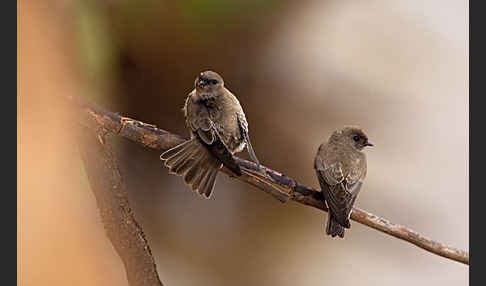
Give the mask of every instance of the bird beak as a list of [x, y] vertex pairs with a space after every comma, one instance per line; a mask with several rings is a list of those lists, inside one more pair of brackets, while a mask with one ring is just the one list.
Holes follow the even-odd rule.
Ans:
[[368, 142], [364, 145], [367, 146], [373, 146], [375, 145], [370, 142]]

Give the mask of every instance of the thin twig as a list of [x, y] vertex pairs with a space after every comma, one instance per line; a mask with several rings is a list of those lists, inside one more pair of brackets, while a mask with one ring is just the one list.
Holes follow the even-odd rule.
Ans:
[[[160, 129], [153, 125], [147, 124], [137, 120], [127, 118], [105, 110], [78, 98], [68, 97], [71, 101], [84, 108], [86, 114], [97, 122], [100, 126], [113, 133], [156, 150], [166, 150], [179, 144], [186, 139], [179, 136]], [[251, 185], [274, 196], [280, 201], [285, 202], [291, 199], [295, 201], [327, 212], [321, 192], [309, 187], [300, 184], [295, 180], [276, 171], [261, 165], [259, 169], [256, 164], [236, 157], [236, 159], [244, 171], [243, 175], [235, 178]], [[395, 237], [411, 243], [432, 253], [469, 265], [469, 253], [429, 239], [404, 226], [394, 224], [384, 219], [358, 208], [353, 208], [351, 219], [365, 225]], [[223, 167], [222, 171], [228, 175], [233, 177], [231, 172]]]
[[162, 286], [150, 248], [141, 227], [137, 222], [130, 207], [124, 185], [111, 148], [105, 137], [107, 130], [104, 126], [84, 121], [79, 129], [78, 143], [80, 152], [92, 191], [95, 196], [106, 233], [108, 237], [124, 264], [129, 285], [134, 286]]

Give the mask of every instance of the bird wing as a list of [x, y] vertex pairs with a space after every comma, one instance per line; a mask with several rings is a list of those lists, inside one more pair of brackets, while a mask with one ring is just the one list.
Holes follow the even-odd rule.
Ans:
[[242, 113], [237, 113], [238, 126], [239, 126], [241, 134], [245, 141], [248, 149], [249, 154], [253, 161], [258, 165], [260, 164], [258, 159], [257, 158], [253, 148], [251, 144], [248, 132], [248, 123], [247, 123], [245, 115]]
[[349, 228], [349, 216], [362, 184], [361, 180], [362, 176], [361, 168], [355, 167], [351, 167], [350, 170], [346, 170], [340, 161], [328, 165], [324, 160], [320, 166], [316, 166], [316, 170], [323, 194], [328, 206], [333, 213], [337, 221], [342, 225]]
[[211, 152], [217, 158], [229, 169], [238, 175], [242, 175], [241, 169], [234, 159], [231, 153], [227, 148], [222, 140], [217, 127], [211, 117], [209, 110], [204, 102], [194, 103], [188, 101], [192, 99], [189, 96], [186, 101], [185, 108], [186, 123], [193, 132], [192, 132]]
[[213, 144], [216, 138], [215, 133], [217, 132], [211, 119], [209, 111], [203, 103], [196, 103], [192, 102], [192, 93], [187, 97], [184, 109], [186, 119], [186, 123], [193, 132], [193, 134], [198, 136], [203, 142], [209, 145]]

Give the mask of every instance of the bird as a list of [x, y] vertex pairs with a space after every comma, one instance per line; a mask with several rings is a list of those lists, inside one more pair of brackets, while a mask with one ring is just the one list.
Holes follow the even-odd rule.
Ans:
[[347, 126], [337, 130], [332, 133], [327, 142], [323, 142], [319, 147], [314, 162], [314, 166], [324, 199], [329, 211], [326, 227], [326, 234], [332, 237], [338, 236], [344, 238], [345, 228], [350, 228], [350, 223], [349, 219], [354, 204], [367, 173], [367, 163], [366, 156], [363, 150], [365, 147], [374, 146], [360, 127], [356, 126]]
[[223, 78], [218, 73], [209, 70], [199, 73], [194, 82], [194, 88], [187, 96], [183, 109], [186, 126], [189, 131], [190, 139], [162, 153], [159, 158], [164, 161], [164, 165], [169, 169], [169, 173], [183, 177], [186, 184], [194, 191], [205, 198], [210, 199], [215, 183], [217, 174], [224, 164], [236, 176], [242, 176], [242, 170], [233, 157], [235, 153], [243, 151], [246, 147], [251, 158], [259, 167], [260, 165], [250, 141], [248, 130], [248, 125], [245, 114], [236, 96], [224, 86]]

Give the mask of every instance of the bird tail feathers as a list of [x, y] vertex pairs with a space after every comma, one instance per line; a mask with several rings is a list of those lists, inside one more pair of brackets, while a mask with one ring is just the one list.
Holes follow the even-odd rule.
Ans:
[[334, 218], [334, 216], [331, 211], [329, 211], [328, 218], [326, 226], [326, 232], [327, 234], [332, 236], [333, 237], [338, 236], [342, 238], [344, 237], [345, 228]]
[[191, 187], [191, 189], [206, 198], [210, 198], [216, 179], [218, 171], [221, 169], [222, 165], [220, 161], [211, 155], [210, 151], [195, 138], [193, 138], [182, 143], [168, 150], [161, 154], [160, 159], [164, 161], [164, 165], [168, 168], [170, 173], [175, 174], [184, 178], [184, 182]]

